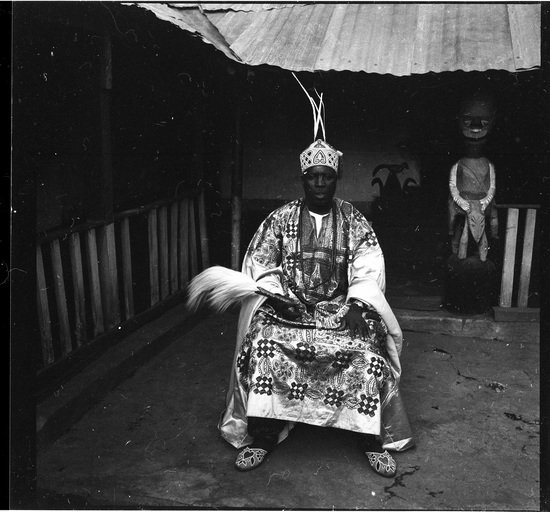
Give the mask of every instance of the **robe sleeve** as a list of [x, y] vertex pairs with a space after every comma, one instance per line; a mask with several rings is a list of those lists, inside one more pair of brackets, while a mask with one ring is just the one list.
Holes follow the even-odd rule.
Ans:
[[281, 226], [281, 219], [277, 212], [272, 213], [263, 221], [250, 242], [243, 261], [242, 272], [251, 277], [258, 283], [258, 285], [273, 293], [284, 294], [281, 277], [282, 273], [281, 263], [282, 259], [282, 255], [281, 247], [282, 243]]
[[400, 374], [399, 356], [401, 352], [403, 343], [403, 334], [396, 318], [384, 295], [385, 287], [385, 263], [382, 251], [375, 234], [370, 225], [358, 211], [350, 229], [350, 263], [348, 269], [348, 276], [349, 286], [347, 296], [347, 301], [354, 299], [371, 305], [378, 313], [388, 328], [387, 350], [392, 360], [395, 371]]

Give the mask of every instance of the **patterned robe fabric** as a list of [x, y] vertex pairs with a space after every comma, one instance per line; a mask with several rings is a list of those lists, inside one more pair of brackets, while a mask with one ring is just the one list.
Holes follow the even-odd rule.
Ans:
[[351, 339], [349, 332], [326, 329], [290, 327], [265, 314], [262, 305], [256, 314], [242, 344], [237, 363], [241, 385], [248, 393], [247, 415], [274, 418], [322, 426], [341, 428], [358, 432], [380, 434], [380, 390], [392, 376], [385, 359], [387, 355], [380, 342], [386, 338], [386, 331], [380, 322], [369, 320], [371, 334], [367, 340]]
[[[289, 423], [278, 439], [284, 439], [295, 422], [346, 429], [357, 432], [381, 435], [388, 449], [403, 450], [414, 444], [398, 386], [401, 370], [399, 360], [402, 336], [399, 326], [384, 297], [385, 275], [383, 255], [370, 223], [350, 204], [335, 197], [331, 213], [323, 218], [319, 236], [302, 199], [291, 202], [270, 214], [255, 233], [244, 258], [243, 271], [257, 281], [258, 285], [272, 292], [299, 299], [303, 305], [301, 318], [291, 322], [277, 317], [274, 310], [260, 298], [253, 298], [241, 308], [233, 370], [226, 405], [219, 427], [224, 438], [238, 448], [252, 442], [246, 430], [246, 416], [283, 419]], [[350, 299], [363, 303], [370, 336], [365, 341], [351, 336], [349, 330], [342, 328], [340, 320], [347, 310]]]

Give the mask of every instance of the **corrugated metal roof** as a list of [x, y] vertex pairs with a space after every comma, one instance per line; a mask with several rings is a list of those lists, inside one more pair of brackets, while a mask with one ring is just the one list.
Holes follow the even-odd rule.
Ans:
[[[155, 12], [162, 6], [164, 19], [177, 20], [184, 29], [186, 25], [232, 58], [252, 66], [266, 64], [296, 71], [360, 71], [401, 76], [406, 75], [459, 70], [469, 71], [504, 70], [514, 72], [540, 66], [541, 26], [541, 4], [460, 3], [422, 4], [395, 3], [345, 4], [320, 3], [314, 4], [250, 4], [186, 4], [138, 4]], [[201, 15], [216, 29], [218, 36], [214, 39], [197, 20]]]
[[270, 3], [268, 4], [256, 2], [254, 3], [210, 3], [200, 4], [204, 12], [221, 11], [259, 11], [286, 8], [289, 4], [279, 3]]
[[212, 44], [229, 58], [241, 62], [240, 58], [233, 52], [219, 31], [204, 14], [199, 4], [173, 4], [169, 5], [158, 3], [122, 3], [125, 5], [136, 5], [153, 12], [159, 19], [170, 22], [182, 29], [201, 36], [205, 42]]

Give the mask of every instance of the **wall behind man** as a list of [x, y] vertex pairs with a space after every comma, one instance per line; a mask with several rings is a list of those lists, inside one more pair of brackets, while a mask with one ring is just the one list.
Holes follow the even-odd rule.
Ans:
[[[388, 91], [388, 83], [394, 88], [407, 84], [396, 77], [381, 77], [366, 79], [366, 75], [349, 73], [317, 74], [301, 73], [298, 78], [315, 98], [315, 90], [323, 93], [326, 114], [325, 118], [326, 140], [343, 153], [343, 177], [338, 186], [337, 196], [355, 203], [364, 212], [369, 212], [373, 203], [380, 194], [380, 185], [372, 183], [374, 169], [382, 164], [399, 165], [406, 161], [409, 167], [397, 176], [402, 185], [409, 178], [414, 180], [413, 186], [422, 184], [421, 165], [410, 145], [409, 119], [404, 107], [404, 97], [394, 93], [392, 98]], [[244, 110], [243, 199], [256, 208], [261, 207], [261, 201], [270, 205], [301, 197], [299, 155], [313, 140], [313, 121], [312, 110], [308, 99], [290, 72], [285, 70], [258, 68], [249, 73]], [[230, 179], [226, 175], [221, 183], [222, 197], [230, 197]], [[384, 184], [388, 175], [388, 169], [382, 169], [376, 174]], [[316, 137], [322, 137], [321, 130]]]
[[[462, 154], [462, 144], [456, 118], [461, 100], [480, 87], [495, 96], [498, 107], [497, 121], [487, 146], [487, 155], [497, 164], [498, 182], [497, 197], [502, 202], [538, 202], [546, 148], [544, 112], [548, 109], [540, 70], [514, 74], [503, 72], [459, 72], [399, 77], [346, 72], [330, 73], [298, 73], [299, 78], [311, 94], [316, 90], [324, 95], [326, 140], [344, 153], [344, 176], [338, 187], [338, 195], [362, 205], [364, 209], [376, 202], [380, 192], [380, 184], [373, 185], [373, 171], [378, 165], [409, 163], [409, 169], [398, 175], [401, 186], [408, 180], [411, 185], [419, 185], [418, 193], [429, 198], [425, 208], [435, 208], [440, 211], [447, 199], [449, 169]], [[301, 193], [298, 154], [313, 141], [313, 118], [309, 101], [289, 70], [254, 68], [242, 91], [244, 118], [243, 140], [244, 156], [243, 197], [253, 204], [293, 199]], [[221, 196], [230, 198], [230, 176], [227, 172], [220, 180]], [[378, 175], [384, 185], [388, 170], [380, 170]]]

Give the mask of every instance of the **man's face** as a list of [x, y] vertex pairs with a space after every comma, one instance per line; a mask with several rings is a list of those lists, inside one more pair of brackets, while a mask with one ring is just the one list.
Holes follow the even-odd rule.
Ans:
[[309, 209], [316, 213], [325, 213], [329, 211], [331, 207], [333, 198], [336, 192], [337, 178], [336, 172], [331, 168], [326, 166], [318, 165], [308, 169], [306, 173], [302, 175], [302, 180], [305, 196], [305, 202]]

